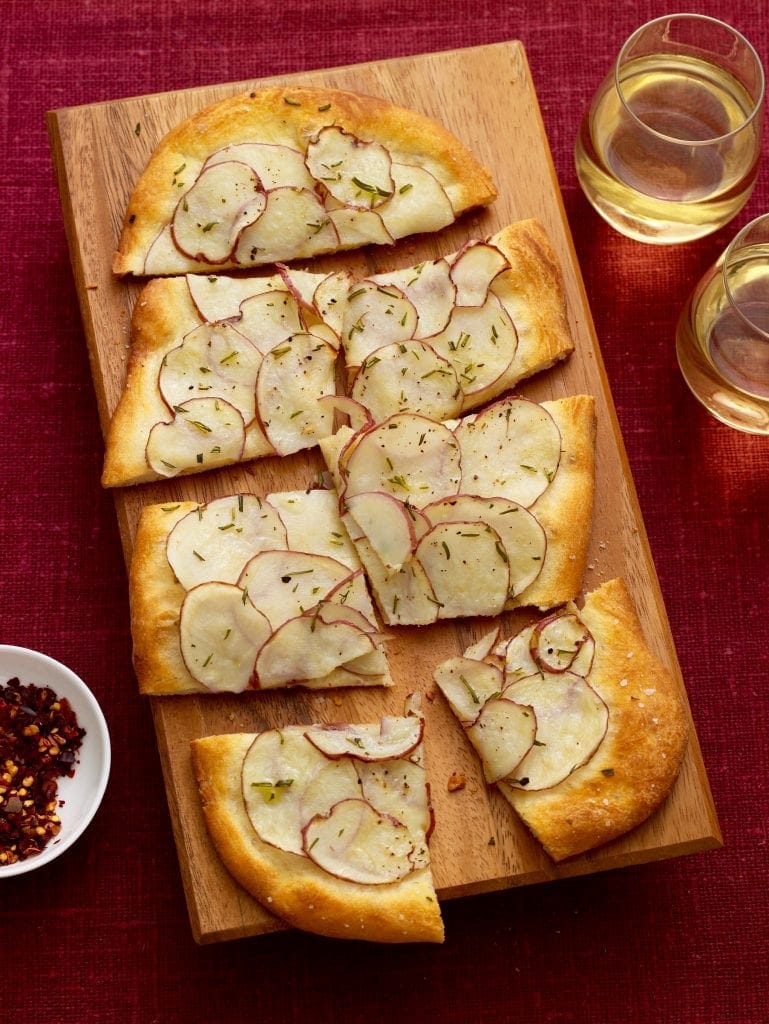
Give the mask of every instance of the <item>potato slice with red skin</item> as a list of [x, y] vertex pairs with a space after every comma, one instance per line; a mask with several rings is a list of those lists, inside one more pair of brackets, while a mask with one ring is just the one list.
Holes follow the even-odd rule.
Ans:
[[360, 789], [356, 772], [351, 762], [345, 760], [331, 761], [308, 742], [301, 727], [291, 726], [260, 733], [248, 749], [241, 770], [241, 784], [245, 809], [258, 837], [265, 843], [294, 854], [303, 855], [302, 828], [315, 814], [324, 812], [340, 800], [359, 795]]
[[461, 491], [482, 496], [505, 497], [528, 508], [547, 489], [557, 470], [561, 451], [561, 434], [550, 413], [540, 405], [523, 398], [505, 398], [487, 407], [480, 413], [465, 417], [453, 429], [461, 450], [462, 466]]
[[442, 332], [425, 339], [434, 349], [454, 366], [462, 393], [468, 397], [486, 390], [499, 380], [511, 364], [517, 349], [518, 339], [514, 324], [496, 297], [490, 292], [481, 306], [455, 306], [447, 326]]
[[229, 323], [206, 323], [187, 334], [180, 345], [168, 352], [163, 359], [158, 378], [160, 392], [170, 409], [194, 397], [221, 398], [239, 410], [246, 426], [254, 419], [256, 408], [255, 383], [262, 358], [259, 349]]
[[490, 656], [499, 639], [499, 627], [497, 626], [465, 649], [463, 656], [468, 659], [481, 661]]
[[375, 648], [375, 641], [370, 632], [366, 632], [346, 621], [335, 621], [328, 623], [311, 613], [291, 619], [279, 626], [259, 651], [256, 662], [257, 687], [264, 689], [277, 688], [311, 679], [321, 679], [337, 668]]
[[452, 657], [438, 665], [434, 672], [434, 678], [457, 718], [463, 726], [468, 726], [475, 722], [486, 702], [501, 694], [504, 687], [504, 680], [501, 670], [492, 664], [469, 657]]
[[348, 366], [360, 366], [371, 353], [385, 345], [410, 340], [417, 325], [417, 310], [396, 286], [379, 284], [371, 281], [363, 281], [348, 293], [343, 319], [342, 338]]
[[566, 671], [558, 674], [538, 674], [514, 682], [503, 690], [503, 697], [533, 707], [537, 722], [536, 743], [515, 770], [515, 777], [507, 777], [504, 782], [514, 788], [531, 791], [551, 788], [564, 780], [575, 770], [589, 761], [601, 744], [608, 726], [608, 709], [600, 695], [581, 677]]
[[247, 164], [236, 161], [226, 161], [210, 167], [204, 167], [191, 187], [180, 199], [175, 210], [171, 227], [174, 243], [182, 254], [209, 264], [218, 264], [229, 261], [241, 232], [260, 218], [267, 207], [267, 199], [258, 177]]
[[538, 666], [531, 657], [530, 640], [535, 626], [529, 625], [508, 640], [498, 645], [494, 653], [504, 659], [504, 668], [506, 685], [525, 677], [536, 674], [540, 671]]
[[266, 436], [278, 455], [285, 455], [314, 446], [321, 437], [327, 436], [333, 432], [333, 410], [318, 404], [319, 396], [333, 394], [335, 389], [336, 350], [323, 338], [309, 332], [294, 335], [267, 353], [260, 367], [256, 382], [256, 401], [259, 418]]
[[451, 265], [450, 273], [451, 279], [456, 287], [456, 304], [462, 306], [482, 306], [486, 301], [491, 283], [500, 272], [509, 267], [507, 259], [497, 247], [486, 242], [470, 241], [457, 253]]
[[529, 705], [523, 705], [501, 696], [487, 701], [476, 719], [465, 731], [481, 759], [486, 782], [491, 784], [511, 776], [535, 744], [537, 721], [534, 709]]
[[254, 495], [243, 494], [224, 497], [200, 506], [180, 519], [169, 533], [166, 543], [166, 555], [170, 566], [179, 583], [187, 590], [205, 581], [237, 582], [246, 564], [260, 551], [286, 547], [286, 530], [278, 514], [269, 503]]
[[389, 761], [378, 762], [354, 761], [361, 785], [361, 795], [382, 813], [390, 815], [403, 823], [416, 836], [423, 835], [428, 838], [432, 830], [433, 819], [423, 765], [410, 759], [396, 759]]
[[412, 558], [397, 572], [387, 570], [364, 539], [360, 546], [367, 545], [362, 558], [384, 621], [390, 625], [429, 625], [437, 620], [440, 606], [424, 569], [416, 558]]
[[369, 725], [340, 725], [314, 726], [308, 729], [305, 734], [308, 740], [329, 758], [349, 757], [361, 761], [385, 761], [408, 757], [422, 741], [424, 729], [423, 720], [417, 716], [396, 717], [383, 716], [379, 729]]
[[264, 189], [270, 189], [282, 186], [292, 186], [300, 188], [311, 189], [315, 188], [315, 182], [307, 170], [303, 155], [300, 151], [281, 144], [259, 143], [236, 143], [222, 148], [210, 156], [204, 166], [204, 170], [226, 161], [238, 161], [248, 165], [256, 174]]
[[437, 498], [456, 493], [461, 476], [460, 452], [451, 431], [445, 426], [418, 415], [396, 414], [364, 434], [352, 449], [344, 467], [345, 499], [354, 494], [376, 490], [388, 493], [419, 508]]
[[188, 591], [181, 606], [179, 625], [180, 647], [183, 660], [191, 676], [212, 691], [240, 693], [250, 686], [257, 654], [271, 633], [271, 627], [265, 616], [245, 599], [243, 591], [233, 584], [214, 581], [199, 584]]
[[349, 248], [359, 247], [371, 244], [385, 245], [394, 243], [394, 239], [387, 230], [379, 213], [374, 210], [367, 210], [345, 206], [341, 206], [337, 208], [329, 209], [327, 214], [337, 233], [341, 247]]
[[266, 193], [266, 205], [260, 217], [241, 232], [233, 257], [236, 262], [247, 265], [256, 261], [263, 263], [290, 260], [301, 256], [306, 257], [333, 249], [338, 245], [338, 236], [320, 200], [314, 191], [287, 186], [273, 188]]
[[313, 816], [303, 829], [303, 850], [310, 859], [325, 871], [339, 878], [365, 885], [388, 884], [396, 881], [427, 863], [426, 846], [418, 855], [414, 836], [403, 823], [389, 815], [380, 814], [370, 803], [357, 797], [341, 801], [333, 806], [327, 814]]
[[[588, 629], [575, 613], [560, 612], [539, 621], [534, 627], [529, 644], [532, 660], [545, 672], [556, 673], [568, 670], [574, 671], [574, 665], [587, 666], [587, 672], [583, 671], [575, 673], [584, 676], [589, 672], [594, 648], [594, 641]], [[580, 661], [576, 659], [585, 651]]]
[[350, 427], [356, 431], [365, 427], [374, 426], [374, 421], [369, 410], [362, 404], [352, 397], [337, 395], [323, 395], [318, 399], [318, 403], [323, 409], [328, 409], [347, 417]]
[[394, 187], [392, 197], [378, 209], [387, 229], [394, 238], [400, 238], [413, 233], [415, 229], [421, 232], [436, 232], [454, 222], [455, 216], [449, 196], [436, 177], [424, 168], [394, 162], [390, 168]]
[[330, 125], [321, 129], [308, 144], [305, 161], [310, 174], [337, 200], [344, 205], [368, 210], [379, 206], [392, 196], [394, 187], [391, 171], [392, 160], [389, 152], [382, 144], [363, 140], [335, 125]]
[[317, 606], [333, 588], [349, 578], [350, 571], [348, 567], [332, 558], [319, 554], [286, 550], [262, 550], [246, 563], [237, 581], [239, 586], [248, 592], [249, 600], [267, 616], [274, 630], [284, 623]]
[[522, 506], [505, 498], [482, 498], [472, 495], [459, 495], [432, 503], [421, 510], [431, 524], [451, 520], [473, 521], [491, 526], [499, 536], [509, 563], [510, 575], [510, 597], [519, 594], [534, 581], [541, 571], [547, 544], [545, 532], [535, 517]]
[[346, 306], [345, 300], [353, 281], [353, 277], [350, 271], [340, 271], [328, 275], [318, 284], [313, 295], [312, 304], [324, 322], [334, 330], [337, 335], [341, 338], [343, 330], [343, 317]]
[[240, 411], [224, 400], [215, 398], [195, 398], [176, 406], [174, 419], [169, 422], [160, 421], [151, 428], [145, 450], [145, 456], [148, 466], [161, 477], [171, 478], [188, 469], [200, 471], [236, 462], [241, 459], [245, 443], [245, 424]]
[[380, 421], [397, 412], [420, 414], [434, 420], [452, 418], [461, 411], [462, 393], [454, 366], [427, 344], [420, 341], [407, 340], [392, 343], [372, 351], [363, 361], [352, 382], [351, 395], [369, 409], [374, 420]]
[[415, 555], [427, 575], [439, 605], [438, 618], [467, 616], [490, 616], [502, 613], [510, 588], [509, 564], [500, 536], [492, 527], [474, 522], [450, 521], [436, 524], [418, 543]]
[[447, 325], [452, 311], [456, 303], [456, 287], [451, 278], [449, 264], [445, 257], [434, 261], [425, 261], [411, 268], [377, 276], [373, 279], [377, 284], [395, 286], [412, 303], [417, 311], [418, 321], [412, 336], [414, 340], [420, 340], [443, 331]]
[[320, 602], [315, 609], [308, 610], [313, 616], [327, 624], [338, 622], [345, 622], [367, 633], [378, 640], [380, 636], [378, 625], [351, 604], [345, 604], [327, 599]]
[[380, 491], [373, 491], [350, 495], [345, 499], [348, 510], [365, 534], [374, 550], [386, 568], [398, 569], [411, 557], [417, 542], [413, 521], [402, 502], [391, 495]]
[[293, 335], [305, 331], [296, 297], [289, 290], [278, 289], [270, 291], [260, 292], [246, 298], [239, 305], [239, 319], [233, 321], [233, 325], [256, 346], [263, 355], [283, 344]]
[[240, 316], [240, 305], [246, 299], [262, 291], [271, 291], [267, 283], [251, 278], [233, 278], [223, 275], [187, 274], [185, 277], [191, 300], [202, 322], [212, 323], [222, 320], [233, 320]]

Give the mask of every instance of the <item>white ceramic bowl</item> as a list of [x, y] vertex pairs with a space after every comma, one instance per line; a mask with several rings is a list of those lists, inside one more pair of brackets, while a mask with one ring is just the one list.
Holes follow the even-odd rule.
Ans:
[[64, 802], [58, 811], [62, 824], [59, 834], [51, 840], [40, 853], [8, 865], [0, 865], [0, 880], [31, 871], [51, 862], [73, 844], [88, 826], [100, 804], [108, 781], [111, 758], [109, 734], [103, 714], [96, 699], [82, 680], [61, 663], [39, 652], [15, 646], [0, 645], [0, 685], [17, 676], [22, 683], [49, 687], [59, 696], [68, 700], [76, 715], [79, 725], [86, 730], [72, 777], [61, 776], [58, 780], [58, 799]]

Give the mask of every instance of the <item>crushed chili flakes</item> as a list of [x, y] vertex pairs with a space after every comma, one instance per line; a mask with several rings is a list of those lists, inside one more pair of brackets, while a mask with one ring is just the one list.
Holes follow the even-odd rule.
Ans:
[[66, 698], [59, 698], [52, 689], [32, 684], [22, 684], [17, 677], [0, 686], [0, 865], [13, 863], [38, 853], [62, 829], [58, 812], [57, 781], [60, 776], [72, 776], [85, 732], [78, 724], [76, 715]]

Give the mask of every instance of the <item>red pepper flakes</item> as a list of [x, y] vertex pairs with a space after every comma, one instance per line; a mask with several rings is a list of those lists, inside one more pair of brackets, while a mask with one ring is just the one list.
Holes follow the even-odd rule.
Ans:
[[73, 776], [84, 733], [69, 702], [47, 687], [21, 683], [18, 678], [12, 678], [0, 691], [0, 864], [11, 864], [40, 852], [62, 827], [58, 814], [57, 779], [61, 776]]

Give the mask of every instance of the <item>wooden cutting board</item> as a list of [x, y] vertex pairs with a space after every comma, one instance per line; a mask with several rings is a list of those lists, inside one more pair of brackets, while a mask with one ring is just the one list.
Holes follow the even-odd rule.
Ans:
[[[359, 273], [383, 272], [457, 250], [468, 237], [489, 235], [511, 221], [534, 216], [546, 226], [563, 267], [571, 328], [578, 348], [570, 360], [518, 388], [537, 401], [585, 391], [596, 396], [598, 423], [596, 512], [584, 592], [619, 574], [627, 579], [651, 646], [678, 680], [682, 680], [522, 44], [512, 42], [269, 79], [221, 85], [53, 111], [48, 122], [102, 426], [105, 431], [124, 382], [131, 310], [140, 285], [114, 279], [109, 269], [127, 199], [151, 152], [166, 131], [207, 104], [269, 81], [337, 87], [383, 97], [441, 120], [492, 171], [500, 196], [490, 209], [466, 217], [438, 235], [385, 248], [316, 261], [321, 271], [345, 265]], [[275, 931], [285, 928], [230, 879], [208, 841], [190, 765], [189, 741], [196, 736], [312, 721], [365, 721], [402, 711], [405, 694], [415, 689], [433, 696], [432, 670], [439, 661], [460, 651], [488, 625], [457, 621], [422, 629], [399, 629], [387, 647], [396, 684], [392, 691], [303, 692], [150, 699], [193, 932], [197, 941], [208, 942]], [[485, 788], [474, 756], [442, 699], [424, 700], [427, 720], [426, 759], [438, 824], [430, 846], [438, 895], [450, 898], [655, 860], [720, 846], [719, 828], [694, 730], [680, 777], [668, 801], [648, 822], [617, 842], [555, 867], [500, 797]], [[261, 493], [304, 486], [322, 466], [317, 452], [250, 463], [243, 467], [118, 491], [115, 500], [126, 560], [130, 558], [135, 527], [142, 504], [186, 499], [202, 501], [246, 489]], [[450, 794], [446, 784], [453, 771], [466, 775], [466, 788]], [[508, 616], [507, 628], [523, 621], [523, 612]]]

